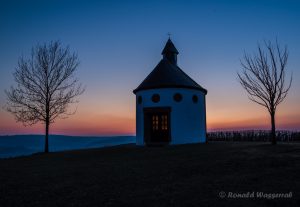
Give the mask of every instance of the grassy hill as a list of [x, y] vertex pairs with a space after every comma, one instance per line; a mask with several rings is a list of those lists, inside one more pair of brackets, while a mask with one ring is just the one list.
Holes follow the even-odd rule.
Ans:
[[[109, 137], [75, 136], [53, 135], [49, 135], [49, 148], [50, 152], [80, 149], [95, 148], [105, 147], [131, 143], [135, 143], [135, 136], [111, 136]], [[0, 136], [0, 158], [6, 158], [32, 154], [44, 151], [45, 139], [45, 135], [14, 135], [10, 136]]]
[[[237, 143], [213, 142], [206, 144], [199, 144], [163, 147], [137, 147], [133, 145], [128, 145], [106, 148], [59, 152], [47, 154], [38, 154], [30, 156], [0, 160], [0, 206], [135, 206], [268, 206], [300, 206], [300, 161], [300, 144], [280, 144], [272, 147], [269, 143]], [[292, 198], [227, 198], [228, 192], [237, 193], [257, 192], [272, 193], [287, 193], [292, 192]], [[225, 199], [219, 196], [221, 190], [226, 194]]]

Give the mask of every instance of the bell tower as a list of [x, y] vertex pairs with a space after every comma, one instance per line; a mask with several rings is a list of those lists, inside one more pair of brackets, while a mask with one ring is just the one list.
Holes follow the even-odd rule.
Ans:
[[177, 56], [179, 53], [171, 40], [170, 37], [169, 38], [162, 52], [163, 58], [168, 60], [171, 64], [177, 65]]

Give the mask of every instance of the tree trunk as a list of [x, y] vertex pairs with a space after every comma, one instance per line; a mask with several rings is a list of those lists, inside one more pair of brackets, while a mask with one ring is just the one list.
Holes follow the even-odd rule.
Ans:
[[45, 148], [44, 152], [47, 153], [49, 152], [48, 135], [49, 137], [49, 122], [48, 119], [45, 123], [46, 127], [45, 125], [46, 128], [45, 133]]
[[273, 145], [276, 145], [276, 135], [275, 120], [275, 112], [272, 112], [271, 115], [271, 141]]

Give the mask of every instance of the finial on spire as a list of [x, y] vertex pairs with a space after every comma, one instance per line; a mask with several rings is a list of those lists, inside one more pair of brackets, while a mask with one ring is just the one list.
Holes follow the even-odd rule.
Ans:
[[171, 33], [169, 32], [166, 34], [169, 36], [169, 40], [171, 36]]

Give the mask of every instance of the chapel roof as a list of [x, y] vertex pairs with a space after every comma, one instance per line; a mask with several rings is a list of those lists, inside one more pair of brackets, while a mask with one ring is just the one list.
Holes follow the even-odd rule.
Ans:
[[[170, 61], [165, 56], [157, 65], [153, 70], [144, 80], [132, 93], [137, 93], [138, 91], [150, 89], [167, 88], [186, 88], [198, 90], [203, 91], [206, 95], [207, 90], [202, 87], [185, 73], [182, 69], [178, 67], [176, 62], [175, 64]], [[178, 51], [170, 39], [169, 38], [162, 52], [163, 55], [168, 52], [177, 55]]]

